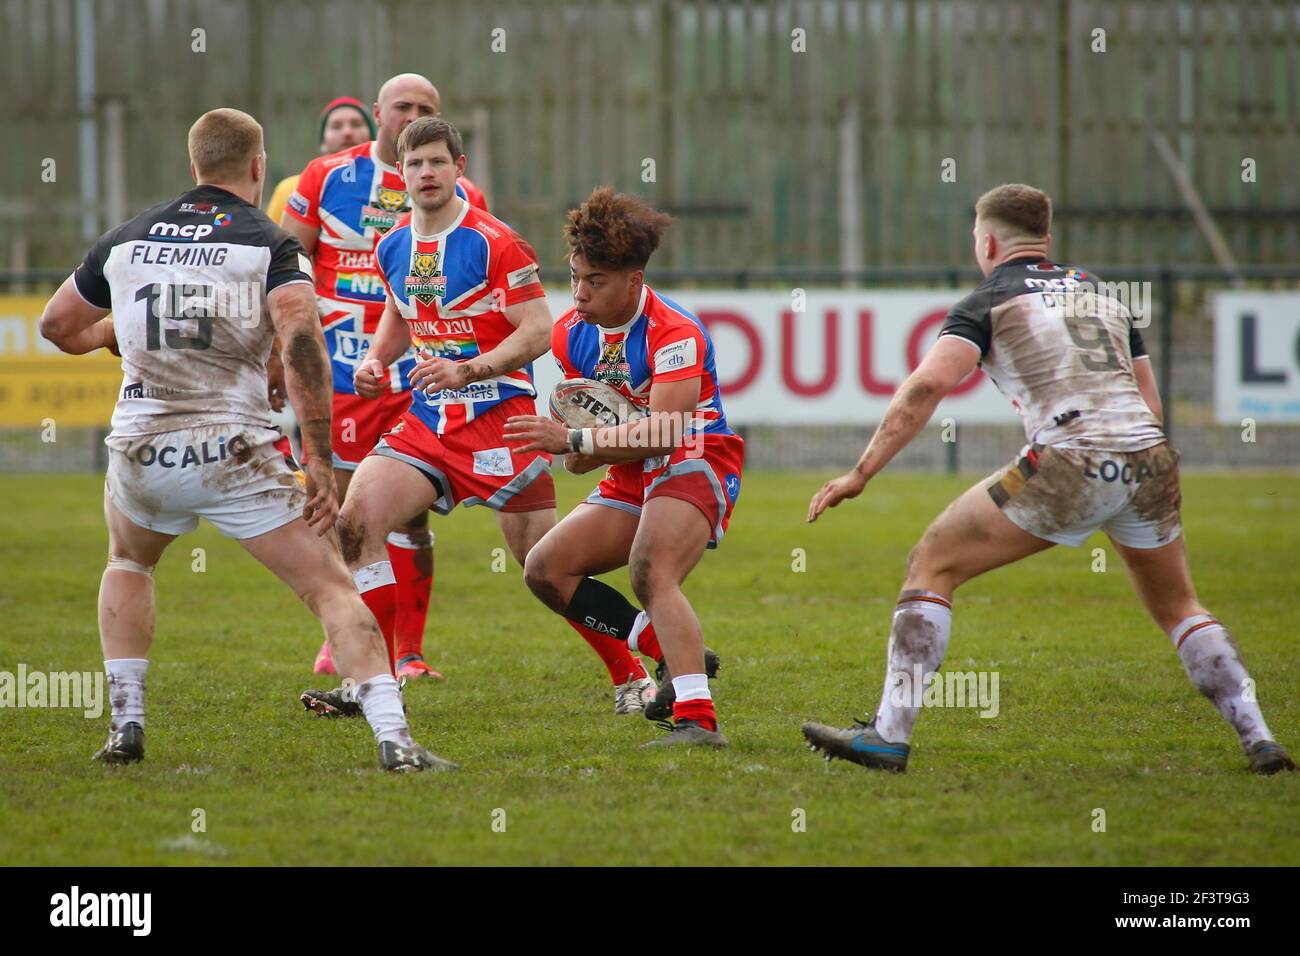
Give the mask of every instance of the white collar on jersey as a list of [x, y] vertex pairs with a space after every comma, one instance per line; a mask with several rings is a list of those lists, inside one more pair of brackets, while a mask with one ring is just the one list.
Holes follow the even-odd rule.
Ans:
[[436, 241], [443, 238], [458, 227], [466, 216], [470, 207], [469, 203], [454, 193], [452, 199], [462, 204], [460, 210], [452, 222], [443, 230], [434, 234], [421, 234], [415, 228], [414, 216], [412, 213], [411, 226], [411, 235], [417, 240], [425, 242]]
[[400, 170], [396, 167], [385, 163], [379, 156], [377, 150], [378, 145], [377, 140], [372, 140], [370, 145], [369, 156], [377, 167], [389, 172], [400, 174]]
[[643, 283], [637, 308], [631, 319], [619, 327], [613, 328], [598, 327], [602, 336], [626, 334], [640, 317], [644, 314], [646, 305], [648, 286]]

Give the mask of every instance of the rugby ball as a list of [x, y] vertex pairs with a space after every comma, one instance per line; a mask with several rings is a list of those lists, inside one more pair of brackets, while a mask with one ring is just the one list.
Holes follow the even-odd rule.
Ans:
[[617, 425], [643, 417], [644, 413], [609, 385], [595, 380], [583, 378], [573, 378], [560, 382], [551, 393], [549, 407], [551, 417], [571, 428], [591, 428]]

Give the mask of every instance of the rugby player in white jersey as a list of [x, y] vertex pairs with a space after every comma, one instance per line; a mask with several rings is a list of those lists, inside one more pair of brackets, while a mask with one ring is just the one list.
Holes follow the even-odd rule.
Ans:
[[918, 705], [903, 689], [939, 670], [950, 638], [953, 591], [974, 577], [1059, 544], [1079, 546], [1097, 529], [1104, 530], [1126, 563], [1137, 594], [1156, 624], [1169, 636], [1189, 678], [1235, 729], [1254, 773], [1298, 769], [1286, 751], [1273, 740], [1231, 633], [1200, 604], [1191, 580], [1180, 518], [1179, 456], [1163, 433], [1161, 405], [1149, 357], [1127, 309], [1112, 297], [1098, 295], [1096, 277], [1049, 260], [1051, 204], [1047, 194], [1023, 184], [995, 187], [976, 206], [974, 253], [986, 281], [951, 310], [934, 347], [894, 396], [871, 442], [853, 470], [823, 486], [810, 502], [808, 521], [852, 497], [925, 427], [941, 399], [979, 364], [1020, 413], [1029, 443], [1009, 466], [963, 493], [933, 522], [909, 556], [889, 639], [884, 690], [875, 717], [845, 730], [810, 722], [802, 730], [811, 748], [872, 768], [905, 771]]
[[[150, 209], [104, 235], [47, 304], [40, 325], [43, 336], [73, 355], [111, 346], [121, 353], [125, 381], [113, 416], [104, 504], [110, 553], [99, 591], [99, 622], [112, 711], [109, 739], [94, 757], [109, 763], [131, 763], [144, 757], [144, 687], [154, 627], [153, 570], [170, 542], [205, 518], [280, 577], [321, 621], [335, 658], [357, 682], [356, 697], [375, 733], [384, 770], [447, 770], [454, 766], [413, 742], [378, 626], [357, 592], [332, 532], [339, 508], [330, 455], [331, 382], [308, 260], [301, 246], [259, 210], [266, 166], [262, 128], [252, 117], [235, 109], [216, 109], [201, 116], [189, 131], [188, 146], [195, 189]], [[305, 490], [274, 443], [279, 436], [270, 426], [266, 366], [274, 335], [282, 344], [289, 397], [299, 420], [307, 453]]]

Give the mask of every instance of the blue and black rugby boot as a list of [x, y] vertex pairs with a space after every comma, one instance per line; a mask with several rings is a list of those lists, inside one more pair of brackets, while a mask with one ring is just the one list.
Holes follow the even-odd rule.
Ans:
[[1297, 771], [1297, 765], [1284, 748], [1276, 742], [1271, 740], [1260, 740], [1247, 749], [1247, 754], [1251, 772], [1259, 774], [1269, 775], [1283, 771]]
[[891, 743], [883, 739], [874, 727], [875, 717], [869, 721], [855, 720], [853, 727], [843, 729], [813, 722], [805, 723], [801, 729], [810, 749], [822, 751], [827, 761], [838, 758], [856, 763], [864, 767], [900, 773], [905, 771], [911, 747], [905, 743]]

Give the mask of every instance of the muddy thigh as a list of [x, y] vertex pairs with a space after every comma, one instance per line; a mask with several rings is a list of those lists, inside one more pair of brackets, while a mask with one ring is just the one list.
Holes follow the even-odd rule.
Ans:
[[219, 426], [210, 430], [194, 429], [195, 443], [201, 450], [207, 466], [202, 475], [203, 484], [222, 499], [253, 499], [257, 501], [282, 501], [290, 507], [305, 499], [301, 484], [281, 453], [274, 446], [275, 435], [260, 429]]
[[1022, 519], [1022, 524], [1048, 532], [1072, 527], [1090, 518], [1096, 507], [1095, 498], [1082, 459], [1076, 454], [1047, 446], [1019, 459], [997, 476], [989, 487], [990, 495], [1004, 510], [1012, 511]]
[[1127, 454], [1125, 463], [1132, 466], [1136, 487], [1132, 499], [1132, 506], [1139, 517], [1152, 523], [1162, 538], [1167, 537], [1180, 524], [1181, 495], [1179, 469], [1179, 453], [1170, 442], [1164, 442], [1151, 448]]

